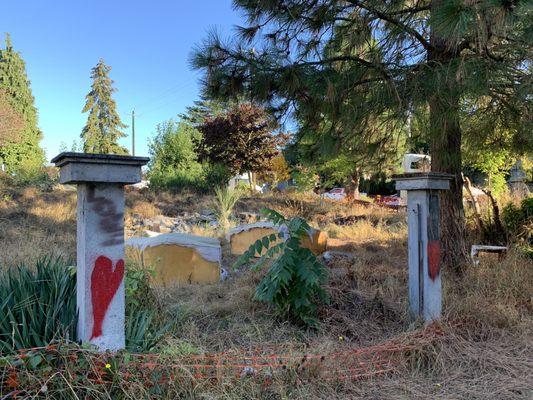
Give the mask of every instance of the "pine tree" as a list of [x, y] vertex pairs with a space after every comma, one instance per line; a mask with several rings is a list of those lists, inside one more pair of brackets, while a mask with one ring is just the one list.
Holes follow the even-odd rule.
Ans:
[[299, 119], [319, 123], [322, 118], [335, 123], [350, 119], [352, 125], [361, 129], [350, 129], [349, 134], [363, 132], [368, 117], [394, 119], [405, 123], [413, 113], [429, 110], [425, 142], [429, 143], [433, 171], [454, 174], [450, 190], [442, 193], [441, 219], [444, 265], [457, 269], [467, 261], [465, 239], [461, 168], [463, 135], [471, 135], [461, 127], [461, 114], [475, 115], [487, 122], [484, 137], [490, 138], [501, 120], [512, 134], [514, 148], [522, 152], [531, 152], [533, 144], [530, 138], [532, 100], [531, 93], [531, 10], [529, 2], [522, 0], [482, 0], [474, 1], [452, 0], [268, 0], [262, 1], [234, 0], [234, 6], [247, 16], [246, 26], [238, 28], [237, 39], [225, 44], [214, 33], [193, 54], [192, 65], [205, 71], [205, 93], [212, 97], [225, 97], [245, 94], [254, 101], [266, 103], [278, 114], [292, 113]]
[[16, 137], [4, 144], [0, 150], [0, 162], [5, 164], [8, 172], [25, 173], [32, 173], [40, 169], [44, 162], [44, 152], [39, 146], [42, 134], [38, 127], [38, 116], [25, 67], [25, 63], [18, 52], [14, 50], [9, 36], [7, 33], [4, 50], [0, 48], [0, 89], [11, 108], [22, 120], [24, 125]]
[[121, 121], [116, 109], [116, 104], [111, 95], [117, 90], [113, 86], [114, 81], [110, 79], [109, 74], [111, 67], [107, 66], [101, 58], [97, 65], [92, 69], [91, 76], [93, 82], [91, 86], [91, 90], [86, 97], [86, 102], [82, 112], [84, 113], [89, 112], [87, 122], [81, 133], [84, 152], [91, 153], [116, 154], [127, 154], [128, 150], [118, 144], [119, 139], [127, 136], [122, 130], [127, 126]]

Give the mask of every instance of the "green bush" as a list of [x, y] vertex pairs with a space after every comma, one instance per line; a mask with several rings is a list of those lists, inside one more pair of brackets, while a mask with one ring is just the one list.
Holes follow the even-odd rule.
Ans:
[[[76, 307], [76, 269], [60, 259], [44, 258], [36, 263], [35, 267], [22, 266], [14, 268], [4, 268], [0, 273], [0, 353], [9, 353], [17, 350], [45, 346], [56, 341], [76, 341], [77, 312]], [[131, 351], [147, 351], [154, 347], [167, 328], [157, 316], [160, 314], [155, 306], [155, 300], [148, 285], [149, 273], [127, 264], [125, 283], [127, 296], [126, 311], [126, 348]]]
[[10, 268], [0, 273], [0, 353], [12, 352], [19, 349], [44, 346], [58, 340], [75, 340], [77, 320], [75, 282], [75, 269], [58, 259], [46, 258], [37, 262], [34, 270], [23, 266], [16, 268]]
[[150, 280], [156, 272], [131, 263], [126, 263], [125, 285], [126, 303], [126, 322], [125, 326], [126, 342], [126, 350], [133, 352], [144, 352], [152, 350], [157, 344], [170, 327], [170, 325], [164, 323], [154, 294], [150, 286]]
[[298, 191], [304, 192], [312, 191], [319, 183], [320, 178], [314, 169], [310, 167], [298, 166], [293, 170], [292, 176], [295, 182]]
[[277, 226], [281, 228], [279, 233], [266, 236], [252, 244], [249, 248], [236, 262], [234, 268], [242, 265], [266, 251], [253, 267], [257, 269], [265, 264], [267, 260], [273, 259], [265, 275], [260, 282], [255, 291], [255, 297], [259, 300], [275, 306], [280, 315], [293, 319], [308, 326], [315, 327], [317, 322], [314, 316], [318, 304], [328, 299], [327, 293], [322, 286], [328, 281], [328, 270], [310, 250], [301, 246], [301, 242], [311, 229], [305, 220], [297, 217], [287, 220], [280, 214], [270, 209], [263, 209], [262, 213]]
[[168, 171], [164, 172], [153, 172], [149, 174], [150, 184], [150, 188], [157, 190], [165, 190], [173, 192], [184, 190], [189, 190], [201, 193], [205, 193], [212, 192], [214, 188], [227, 183], [229, 179], [228, 171], [225, 167], [218, 165], [198, 164], [198, 166], [185, 171], [181, 170]]
[[157, 125], [157, 134], [149, 145], [151, 160], [149, 167], [150, 186], [155, 189], [174, 191], [187, 189], [199, 192], [205, 192], [212, 191], [214, 187], [224, 184], [229, 178], [227, 169], [220, 165], [212, 165], [199, 162], [195, 143], [201, 136], [200, 132], [187, 122], [176, 122], [172, 120]]
[[232, 189], [226, 186], [216, 187], [215, 190], [215, 202], [214, 200], [215, 213], [219, 224], [222, 229], [227, 229], [229, 226], [231, 214], [234, 207], [237, 202], [238, 202], [242, 195], [241, 191], [237, 189]]
[[504, 207], [502, 215], [504, 223], [508, 233], [510, 241], [514, 242], [524, 249], [529, 254], [533, 255], [533, 197], [528, 197], [530, 198], [523, 199], [520, 206], [510, 203]]

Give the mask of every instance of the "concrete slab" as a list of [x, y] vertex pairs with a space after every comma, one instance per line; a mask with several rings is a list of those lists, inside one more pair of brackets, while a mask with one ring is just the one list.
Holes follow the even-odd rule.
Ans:
[[139, 251], [142, 264], [146, 267], [153, 268], [156, 273], [153, 284], [165, 286], [173, 286], [177, 285], [213, 283], [221, 280], [221, 259], [222, 255], [220, 242], [218, 239], [178, 233], [171, 233], [142, 238], [131, 238], [126, 241], [126, 246]]

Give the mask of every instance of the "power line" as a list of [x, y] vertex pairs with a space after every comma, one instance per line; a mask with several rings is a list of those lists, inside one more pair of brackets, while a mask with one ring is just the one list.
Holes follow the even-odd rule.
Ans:
[[[158, 104], [154, 107], [150, 108], [146, 111], [145, 111], [138, 115], [139, 117], [144, 116], [158, 110], [163, 108], [172, 103], [176, 101], [176, 98], [173, 98], [163, 103], [158, 102], [152, 103], [154, 104]], [[192, 83], [192, 81], [187, 84], [177, 89], [173, 94], [177, 94], [178, 93], [182, 90], [188, 87]]]
[[150, 101], [145, 101], [135, 106], [136, 109], [141, 109], [147, 105], [151, 105], [159, 103], [161, 100], [166, 98], [175, 94], [181, 90], [189, 86], [191, 83], [196, 81], [196, 77], [190, 78], [185, 81], [168, 88], [162, 91], [160, 95], [153, 97]]

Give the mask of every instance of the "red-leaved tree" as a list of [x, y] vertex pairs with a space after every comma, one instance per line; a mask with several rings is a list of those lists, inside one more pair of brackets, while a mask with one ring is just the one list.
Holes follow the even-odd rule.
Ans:
[[[270, 160], [279, 153], [279, 148], [285, 137], [280, 134], [275, 134], [276, 125], [264, 109], [249, 103], [232, 106], [225, 112], [216, 116], [208, 116], [203, 123], [197, 126], [203, 137], [197, 142], [197, 146], [200, 159], [226, 166], [232, 174], [252, 173], [262, 171], [270, 165]], [[249, 181], [253, 186], [252, 179]]]

